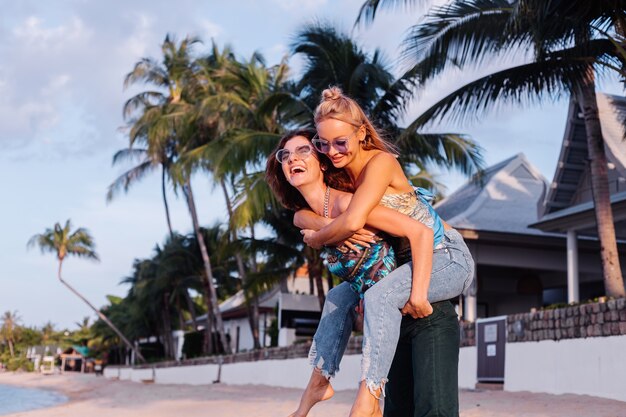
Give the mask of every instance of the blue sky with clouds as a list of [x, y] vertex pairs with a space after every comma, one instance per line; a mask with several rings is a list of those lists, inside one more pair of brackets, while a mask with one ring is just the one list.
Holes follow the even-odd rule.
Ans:
[[[125, 295], [127, 288], [117, 283], [130, 272], [133, 258], [149, 257], [154, 246], [165, 238], [166, 231], [157, 173], [108, 205], [105, 200], [106, 188], [123, 170], [110, 164], [113, 153], [128, 144], [122, 130], [122, 106], [133, 91], [123, 91], [123, 77], [140, 57], [159, 57], [159, 46], [168, 32], [181, 38], [188, 34], [233, 46], [237, 54], [246, 58], [254, 51], [262, 52], [270, 64], [279, 62], [298, 28], [314, 19], [328, 20], [344, 30], [351, 30], [362, 0], [238, 0], [230, 2], [199, 0], [159, 1], [130, 1], [62, 0], [53, 2], [0, 0], [0, 153], [1, 200], [0, 221], [3, 238], [0, 242], [0, 311], [17, 310], [24, 323], [38, 326], [49, 320], [61, 327], [71, 327], [84, 316], [92, 316], [90, 310], [56, 281], [56, 259], [25, 248], [29, 237], [71, 217], [74, 224], [88, 228], [95, 238], [101, 263], [70, 259], [65, 263], [64, 277], [98, 306], [105, 304], [105, 294]], [[565, 121], [567, 102], [563, 100], [531, 109], [505, 108], [469, 126], [439, 125], [432, 130], [467, 132], [485, 148], [486, 162], [491, 165], [522, 151], [549, 180], [553, 175]], [[417, 12], [383, 13], [373, 26], [352, 33], [366, 50], [381, 48], [391, 63], [398, 57], [398, 46], [409, 25], [417, 21]], [[446, 74], [418, 96], [407, 117], [416, 115], [446, 93], [490, 69], [486, 68]], [[207, 177], [197, 177], [194, 183], [202, 223], [209, 224], [225, 219], [224, 202]], [[172, 200], [172, 221], [176, 230], [189, 233], [191, 225], [183, 202]], [[463, 181], [459, 176], [442, 173], [440, 178], [452, 191]], [[608, 80], [600, 89], [619, 94], [621, 89], [615, 80]], [[299, 67], [298, 59], [291, 60], [295, 73]]]

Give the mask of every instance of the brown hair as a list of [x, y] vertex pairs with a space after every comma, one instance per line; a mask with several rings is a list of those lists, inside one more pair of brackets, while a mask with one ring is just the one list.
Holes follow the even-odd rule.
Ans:
[[[288, 182], [284, 175], [282, 168], [282, 164], [276, 160], [276, 154], [279, 150], [284, 148], [285, 144], [294, 137], [301, 136], [305, 138], [310, 142], [316, 134], [316, 130], [309, 128], [288, 131], [280, 140], [276, 147], [269, 156], [267, 160], [265, 177], [267, 182], [277, 198], [284, 207], [293, 210], [299, 210], [305, 208], [309, 208], [308, 204], [300, 192]], [[311, 145], [315, 154], [320, 162], [320, 166], [325, 168], [324, 174], [324, 182], [330, 187], [344, 191], [352, 192], [353, 188], [348, 174], [342, 169], [335, 168], [326, 155], [321, 154]]]
[[335, 85], [323, 91], [321, 101], [315, 111], [314, 120], [316, 125], [327, 119], [336, 119], [357, 127], [365, 126], [366, 136], [362, 148], [366, 150], [376, 149], [397, 155], [398, 151], [394, 145], [382, 138], [380, 134], [366, 115], [360, 105], [353, 99], [343, 94], [342, 90]]

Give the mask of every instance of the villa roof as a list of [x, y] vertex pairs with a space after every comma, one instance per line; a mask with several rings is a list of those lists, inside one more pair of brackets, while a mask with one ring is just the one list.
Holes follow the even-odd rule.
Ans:
[[[580, 193], [585, 191], [584, 179], [588, 177], [589, 169], [585, 126], [580, 108], [577, 102], [572, 99], [570, 102], [568, 116], [560, 154], [554, 177], [545, 199], [539, 207], [540, 215], [544, 216], [583, 202], [590, 200], [590, 196], [579, 198]], [[626, 177], [626, 148], [624, 144], [624, 122], [626, 114], [626, 98], [622, 97], [596, 93], [601, 127], [610, 169], [614, 169], [620, 177]], [[611, 185], [611, 194], [623, 191], [624, 185], [618, 183]]]
[[[275, 287], [259, 296], [259, 308], [260, 312], [273, 312], [281, 297], [281, 306], [282, 310], [304, 311], [320, 312], [318, 297], [314, 295], [302, 294], [280, 293], [280, 286]], [[229, 319], [245, 317], [247, 313], [243, 291], [241, 290], [221, 303], [219, 307], [224, 319]], [[207, 314], [197, 317], [198, 321], [206, 320]]]
[[537, 204], [545, 193], [547, 182], [545, 178], [528, 160], [524, 154], [521, 153], [486, 169], [480, 180], [472, 180], [434, 206], [443, 219], [457, 229], [535, 235], [549, 235], [538, 230], [528, 228], [529, 224], [537, 222]]

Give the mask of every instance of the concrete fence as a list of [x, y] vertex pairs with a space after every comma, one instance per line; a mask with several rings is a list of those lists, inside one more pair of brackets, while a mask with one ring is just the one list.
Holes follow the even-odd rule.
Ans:
[[[233, 385], [258, 384], [280, 387], [305, 389], [311, 372], [307, 357], [277, 360], [262, 360], [250, 362], [241, 362], [222, 364], [220, 382]], [[160, 384], [176, 384], [205, 385], [210, 384], [217, 380], [220, 365], [214, 364], [197, 365], [147, 368], [134, 368], [109, 366], [104, 369], [104, 377], [137, 382], [148, 381]], [[354, 389], [358, 387], [360, 372], [360, 355], [351, 354], [344, 357], [341, 363], [341, 370], [333, 380], [333, 387], [338, 390]], [[476, 368], [476, 347], [461, 348], [459, 384], [463, 388], [473, 388], [475, 384]]]
[[[626, 301], [622, 299], [557, 309], [507, 316], [507, 342], [505, 348], [504, 389], [508, 391], [526, 391], [556, 394], [568, 393], [589, 395], [626, 401]], [[241, 353], [221, 358], [203, 358], [180, 362], [168, 362], [132, 368], [122, 367], [106, 367], [104, 373], [106, 377], [139, 382], [148, 381], [160, 384], [211, 384], [220, 377], [221, 382], [229, 384], [259, 384], [291, 388], [305, 388], [311, 371], [306, 355], [309, 346], [305, 344], [286, 348], [275, 348], [254, 352]], [[459, 362], [459, 387], [473, 389], [477, 380], [477, 359], [476, 334], [473, 324], [465, 323], [461, 325], [462, 337]], [[346, 355], [341, 364], [341, 370], [332, 385], [339, 390], [356, 388], [359, 380], [361, 337], [355, 337], [350, 340]]]
[[626, 401], [626, 336], [598, 337], [582, 339], [569, 339], [557, 341], [549, 340], [524, 343], [507, 343], [506, 350], [504, 389], [508, 391], [525, 391], [558, 394], [568, 393], [589, 395]]

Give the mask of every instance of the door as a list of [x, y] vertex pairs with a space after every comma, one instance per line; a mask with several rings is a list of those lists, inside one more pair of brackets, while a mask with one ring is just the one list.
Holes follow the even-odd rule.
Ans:
[[506, 331], [506, 316], [500, 316], [489, 318], [476, 320], [477, 365], [477, 380], [480, 382], [504, 382], [505, 352], [506, 340], [507, 336]]

